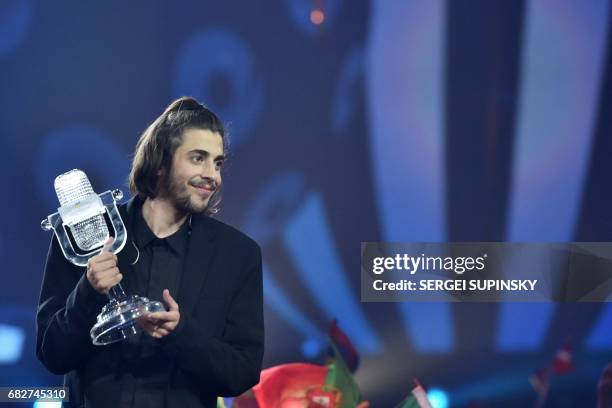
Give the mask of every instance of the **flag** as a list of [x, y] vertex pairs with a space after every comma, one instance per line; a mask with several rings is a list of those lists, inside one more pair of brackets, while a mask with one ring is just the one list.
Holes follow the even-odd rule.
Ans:
[[410, 395], [403, 400], [396, 408], [432, 408], [431, 404], [428, 398], [425, 390], [417, 379], [414, 379], [415, 386], [412, 390]]
[[540, 397], [544, 397], [548, 392], [550, 385], [550, 379], [551, 371], [549, 367], [547, 367], [539, 370], [530, 377], [530, 382], [534, 389]]
[[539, 406], [543, 406], [549, 391], [552, 377], [555, 374], [566, 374], [574, 369], [571, 347], [569, 343], [567, 343], [557, 351], [551, 363], [537, 371], [529, 378], [530, 382], [539, 397], [538, 404]]
[[342, 356], [349, 370], [353, 373], [358, 369], [360, 359], [359, 355], [349, 338], [339, 327], [336, 319], [332, 321], [328, 330], [328, 334], [332, 342], [336, 347]]
[[567, 344], [558, 350], [553, 360], [552, 365], [552, 371], [556, 374], [564, 374], [569, 372], [573, 370], [574, 366], [572, 356], [571, 345]]
[[[328, 367], [305, 363], [290, 363], [269, 368], [262, 371], [260, 377], [260, 381], [252, 390], [259, 408], [281, 408], [300, 407], [309, 406], [303, 404], [308, 402], [309, 392], [311, 396], [319, 389], [323, 388], [328, 371]], [[333, 408], [332, 404], [329, 408]]]
[[340, 352], [332, 341], [331, 347], [334, 355], [334, 359], [328, 366], [328, 372], [325, 380], [325, 384], [340, 391], [341, 396], [339, 408], [353, 408], [358, 406], [361, 401], [361, 396], [358, 387], [353, 378], [351, 372], [345, 363]]

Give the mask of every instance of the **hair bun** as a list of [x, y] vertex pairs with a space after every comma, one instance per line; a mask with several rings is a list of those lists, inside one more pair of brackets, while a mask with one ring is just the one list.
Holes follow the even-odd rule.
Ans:
[[194, 97], [184, 96], [177, 99], [170, 104], [167, 108], [165, 112], [166, 113], [182, 111], [193, 111], [203, 109], [205, 109], [203, 105], [198, 102]]

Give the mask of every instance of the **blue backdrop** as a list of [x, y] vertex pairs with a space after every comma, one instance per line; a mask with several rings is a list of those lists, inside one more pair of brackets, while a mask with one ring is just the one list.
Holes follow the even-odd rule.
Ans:
[[[327, 325], [335, 316], [363, 356], [356, 378], [365, 396], [377, 407], [391, 407], [409, 393], [412, 377], [418, 376], [426, 386], [444, 389], [452, 406], [468, 406], [477, 400], [494, 407], [531, 405], [535, 398], [528, 376], [549, 362], [564, 341], [572, 341], [576, 370], [554, 380], [548, 407], [594, 406], [597, 376], [612, 357], [612, 306], [601, 304], [366, 304], [359, 297], [359, 244], [363, 241], [606, 241], [612, 239], [612, 196], [610, 185], [612, 142], [612, 6], [608, 0], [472, 0], [468, 1], [416, 0], [280, 0], [265, 2], [148, 1], [87, 3], [16, 0], [0, 2], [0, 182], [4, 195], [0, 208], [0, 260], [4, 277], [0, 302], [0, 385], [58, 385], [61, 379], [48, 373], [36, 359], [34, 317], [50, 234], [40, 231], [39, 221], [58, 207], [53, 188], [54, 176], [76, 167], [87, 172], [97, 192], [125, 186], [131, 155], [140, 132], [177, 96], [193, 95], [218, 113], [231, 129], [230, 160], [224, 175], [224, 203], [219, 218], [251, 234], [264, 249], [266, 313], [266, 367], [290, 361], [320, 361]], [[312, 10], [322, 11], [323, 21], [318, 25]]]

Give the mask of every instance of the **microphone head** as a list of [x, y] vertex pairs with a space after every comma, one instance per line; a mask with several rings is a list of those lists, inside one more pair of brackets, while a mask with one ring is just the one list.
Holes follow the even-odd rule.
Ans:
[[[66, 206], [78, 203], [81, 200], [90, 195], [95, 193], [88, 178], [84, 172], [77, 169], [75, 169], [57, 176], [54, 183], [55, 191], [61, 206]], [[96, 215], [75, 224], [70, 229], [73, 237], [77, 245], [82, 251], [86, 252], [103, 244], [109, 236], [109, 230], [103, 215]]]
[[78, 169], [74, 169], [56, 177], [54, 183], [55, 191], [61, 206], [68, 205], [73, 203], [95, 192], [94, 191], [88, 178], [84, 172]]

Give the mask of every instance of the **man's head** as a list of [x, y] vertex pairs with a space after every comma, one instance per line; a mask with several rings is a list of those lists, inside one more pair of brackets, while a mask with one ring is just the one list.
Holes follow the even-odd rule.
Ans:
[[129, 179], [131, 194], [144, 198], [160, 198], [169, 200], [179, 211], [187, 213], [217, 213], [220, 201], [221, 173], [226, 147], [226, 138], [224, 125], [214, 113], [190, 97], [182, 97], [171, 103], [168, 107], [142, 134], [137, 144]]

